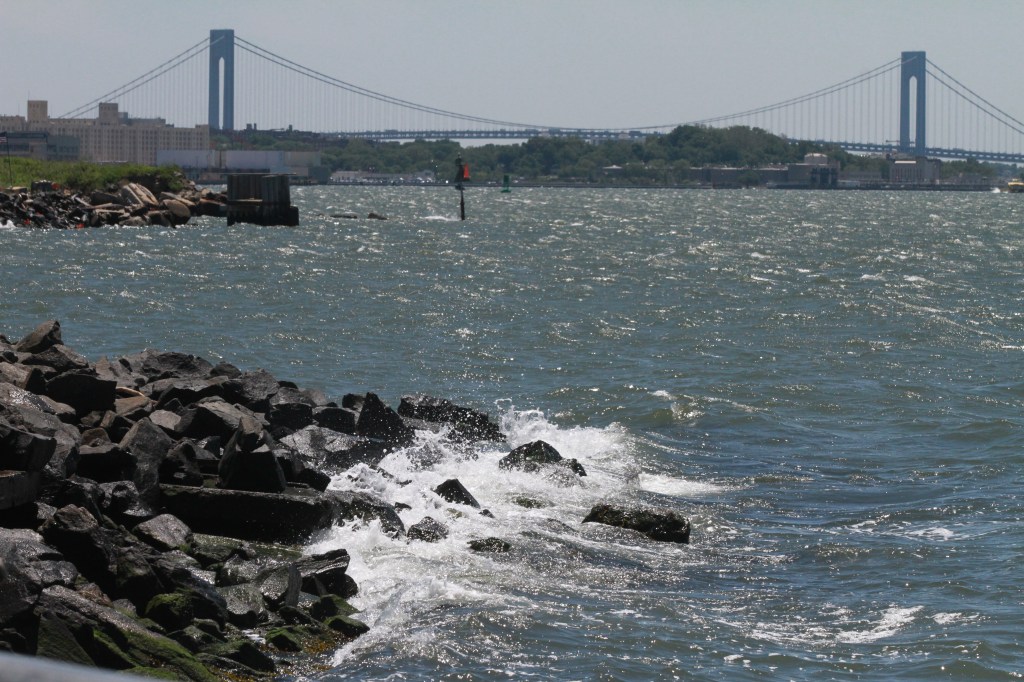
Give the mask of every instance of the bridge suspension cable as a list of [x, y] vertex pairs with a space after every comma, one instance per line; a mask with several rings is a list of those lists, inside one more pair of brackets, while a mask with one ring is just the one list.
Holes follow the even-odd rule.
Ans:
[[60, 116], [59, 118], [79, 118], [84, 116], [101, 102], [109, 102], [128, 94], [136, 90], [208, 51], [211, 45], [209, 39], [204, 39], [158, 66], [135, 79], [95, 99]]
[[[681, 125], [709, 125], [715, 123], [753, 116], [796, 106], [840, 92], [893, 71], [901, 66], [902, 60], [898, 58], [894, 60], [856, 76], [819, 90], [772, 104], [732, 114], [691, 121]], [[660, 128], [667, 126], [654, 126]]]
[[339, 89], [384, 103], [410, 110], [457, 120], [496, 126], [530, 129], [543, 128], [543, 126], [513, 122], [460, 113], [419, 104], [364, 88], [330, 76], [301, 65], [237, 36], [235, 40], [236, 47], [295, 73]]

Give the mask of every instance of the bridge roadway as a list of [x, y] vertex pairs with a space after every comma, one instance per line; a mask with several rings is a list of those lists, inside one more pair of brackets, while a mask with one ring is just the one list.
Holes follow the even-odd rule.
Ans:
[[[653, 130], [633, 130], [549, 128], [509, 129], [487, 130], [421, 130], [417, 131], [385, 130], [324, 134], [379, 141], [459, 139], [528, 139], [537, 137], [568, 138], [576, 137], [591, 141], [610, 141], [617, 140], [640, 141], [649, 135], [662, 134]], [[996, 162], [1001, 163], [1024, 163], [1024, 153], [992, 152], [950, 148], [927, 147], [924, 154], [928, 157]], [[898, 146], [886, 144], [823, 140], [794, 140], [793, 143], [808, 142], [822, 146], [837, 146], [849, 152], [862, 153], [899, 153]]]
[[641, 140], [654, 132], [652, 131], [552, 128], [524, 128], [519, 129], [469, 130], [424, 130], [414, 131], [392, 130], [364, 131], [337, 133], [338, 137], [348, 137], [380, 141], [458, 139], [528, 139], [538, 137], [567, 138], [579, 138], [596, 141], [627, 140]]

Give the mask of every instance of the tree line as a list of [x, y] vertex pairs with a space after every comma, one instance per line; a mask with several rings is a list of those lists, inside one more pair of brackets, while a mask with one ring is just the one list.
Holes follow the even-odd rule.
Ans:
[[[517, 144], [489, 144], [465, 148], [455, 141], [378, 142], [352, 138], [324, 138], [296, 132], [255, 133], [213, 140], [234, 148], [321, 151], [323, 164], [333, 171], [356, 171], [386, 174], [413, 174], [430, 171], [441, 181], [454, 178], [456, 158], [461, 155], [470, 168], [473, 182], [500, 182], [506, 173], [518, 181], [551, 181], [589, 183], [662, 184], [684, 184], [689, 181], [691, 167], [722, 166], [749, 168], [801, 162], [807, 153], [822, 153], [839, 162], [843, 170], [872, 173], [884, 179], [888, 172], [888, 162], [883, 157], [854, 155], [832, 146], [792, 141], [758, 128], [738, 126], [723, 128], [688, 125], [677, 127], [669, 133], [638, 139], [604, 141], [593, 143], [577, 138], [536, 137]], [[990, 165], [973, 162], [947, 163], [949, 172], [979, 172], [987, 175], [995, 172]]]

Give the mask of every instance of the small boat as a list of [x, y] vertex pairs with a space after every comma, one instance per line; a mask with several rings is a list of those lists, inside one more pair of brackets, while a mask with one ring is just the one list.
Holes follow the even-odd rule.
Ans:
[[1018, 180], [1013, 180], [1008, 183], [1006, 190], [1009, 193], [1024, 193], [1024, 181]]

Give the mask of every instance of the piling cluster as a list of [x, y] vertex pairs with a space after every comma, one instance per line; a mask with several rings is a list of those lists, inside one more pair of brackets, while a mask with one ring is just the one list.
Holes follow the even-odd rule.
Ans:
[[[340, 475], [358, 464], [377, 469], [387, 453], [412, 443], [418, 430], [442, 432], [456, 442], [503, 441], [499, 427], [485, 414], [441, 398], [411, 394], [394, 410], [373, 393], [347, 395], [339, 402], [261, 370], [249, 371], [182, 353], [150, 350], [92, 363], [64, 344], [60, 324], [49, 320], [15, 343], [0, 334], [0, 649], [143, 674], [197, 680], [305, 674], [324, 660], [320, 654], [368, 631], [348, 600], [359, 592], [348, 572], [349, 556], [345, 548], [311, 556], [302, 550], [311, 539], [336, 526], [374, 522], [397, 540], [428, 543], [448, 536], [448, 526], [428, 516], [406, 527], [396, 503], [339, 486]], [[688, 542], [690, 524], [676, 513], [598, 505], [585, 520], [632, 528], [656, 540]], [[581, 463], [563, 458], [548, 444], [538, 440], [511, 450], [496, 467], [557, 475], [569, 485], [587, 475]], [[493, 517], [456, 478], [424, 492], [451, 509], [449, 524], [470, 513]], [[497, 537], [480, 537], [465, 551], [510, 552], [513, 545]]]

